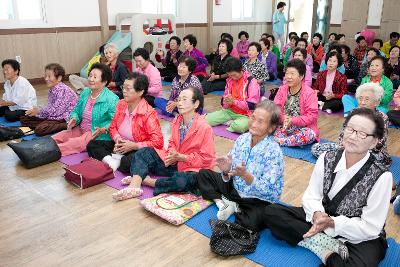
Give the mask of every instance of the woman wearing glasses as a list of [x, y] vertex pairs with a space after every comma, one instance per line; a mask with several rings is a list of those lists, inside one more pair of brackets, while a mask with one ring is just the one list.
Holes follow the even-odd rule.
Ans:
[[[167, 192], [186, 192], [190, 191], [196, 193], [197, 189], [197, 183], [195, 179], [195, 174], [201, 169], [213, 169], [215, 164], [215, 156], [214, 137], [212, 129], [203, 116], [198, 114], [198, 110], [202, 108], [204, 103], [204, 99], [203, 94], [197, 88], [191, 87], [181, 91], [177, 100], [177, 106], [179, 114], [174, 120], [171, 125], [171, 134], [167, 150], [147, 147], [139, 150], [134, 155], [130, 170], [131, 175], [121, 179], [121, 183], [129, 186], [113, 194], [113, 198], [118, 201], [134, 198], [140, 196], [143, 192], [141, 188], [142, 183], [148, 186], [155, 187], [154, 195]], [[147, 176], [151, 174], [169, 177], [157, 180]]]
[[263, 218], [266, 226], [271, 230], [273, 235], [293, 246], [297, 245], [310, 250], [319, 257], [326, 266], [378, 266], [379, 262], [385, 257], [387, 246], [384, 229], [390, 202], [391, 193], [392, 175], [385, 166], [380, 164], [370, 150], [374, 148], [384, 136], [385, 126], [382, 117], [372, 110], [365, 108], [360, 108], [354, 110], [345, 120], [343, 134], [343, 149], [327, 152], [320, 156], [312, 173], [308, 187], [303, 195], [301, 207], [290, 207], [278, 204], [269, 205], [264, 210]]
[[[372, 110], [382, 117], [384, 121], [384, 133], [381, 139], [379, 139], [377, 144], [371, 151], [377, 159], [379, 161], [389, 168], [392, 161], [387, 149], [388, 123], [388, 119], [387, 115], [377, 109], [377, 107], [381, 101], [384, 93], [383, 88], [379, 84], [373, 83], [365, 83], [357, 88], [356, 95], [355, 95], [358, 103], [358, 107], [363, 108], [367, 108]], [[332, 151], [336, 150], [343, 147], [343, 138], [344, 134], [343, 128], [339, 136], [339, 143], [317, 143], [312, 146], [312, 154], [318, 158], [323, 152]]]
[[151, 107], [144, 98], [147, 94], [149, 82], [146, 76], [137, 72], [133, 73], [129, 73], [126, 78], [123, 85], [123, 99], [118, 102], [114, 116], [109, 127], [109, 132], [112, 140], [93, 140], [88, 143], [87, 148], [89, 156], [102, 161], [109, 165], [115, 171], [119, 168], [120, 171], [128, 173], [134, 153], [140, 148], [147, 147], [162, 148], [164, 143], [159, 121], [155, 109]]

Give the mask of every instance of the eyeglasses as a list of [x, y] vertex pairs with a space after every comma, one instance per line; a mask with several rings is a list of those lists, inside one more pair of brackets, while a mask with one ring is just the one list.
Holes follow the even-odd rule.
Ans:
[[123, 90], [128, 91], [130, 91], [134, 89], [133, 87], [123, 85]]
[[368, 134], [362, 131], [355, 130], [355, 129], [349, 126], [347, 126], [344, 128], [344, 132], [349, 135], [353, 134], [355, 131], [357, 138], [361, 139], [365, 139], [370, 136], [374, 136], [374, 134]]

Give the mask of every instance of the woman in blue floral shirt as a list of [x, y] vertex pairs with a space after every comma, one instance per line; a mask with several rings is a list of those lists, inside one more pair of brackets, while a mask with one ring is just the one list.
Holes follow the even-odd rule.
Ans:
[[262, 101], [257, 106], [255, 110], [249, 119], [249, 132], [243, 134], [237, 139], [231, 152], [225, 157], [217, 158], [217, 165], [222, 172], [221, 174], [210, 170], [200, 170], [197, 179], [199, 189], [205, 199], [213, 199], [219, 210], [217, 214], [218, 219], [225, 220], [235, 212], [236, 222], [251, 230], [258, 231], [263, 230], [262, 212], [264, 207], [279, 200], [283, 186], [283, 174], [284, 164], [282, 152], [278, 144], [274, 141], [273, 134], [280, 120], [280, 110], [272, 101]]

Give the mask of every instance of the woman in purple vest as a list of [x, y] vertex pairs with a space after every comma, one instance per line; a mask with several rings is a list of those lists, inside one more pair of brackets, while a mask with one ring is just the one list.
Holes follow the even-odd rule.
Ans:
[[387, 247], [384, 230], [384, 226], [387, 216], [391, 193], [392, 175], [384, 165], [379, 163], [369, 151], [374, 148], [383, 136], [385, 128], [383, 119], [375, 112], [366, 108], [355, 109], [345, 120], [343, 138], [344, 150], [338, 150], [325, 153], [320, 156], [312, 173], [309, 184], [302, 198], [302, 207], [290, 207], [278, 204], [274, 204], [266, 207], [263, 214], [266, 227], [270, 228], [274, 236], [285, 241], [294, 246], [298, 245], [308, 249], [317, 255], [326, 266], [378, 266], [379, 262], [384, 258]]

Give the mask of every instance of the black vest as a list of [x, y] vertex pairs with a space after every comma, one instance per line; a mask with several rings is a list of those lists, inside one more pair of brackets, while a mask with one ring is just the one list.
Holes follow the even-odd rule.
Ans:
[[374, 157], [371, 153], [367, 161], [360, 169], [338, 193], [331, 199], [328, 196], [329, 191], [330, 192], [333, 182], [336, 177], [336, 173], [334, 171], [343, 154], [343, 150], [339, 150], [335, 151], [327, 152], [324, 159], [323, 199], [322, 203], [326, 213], [332, 216], [337, 216], [342, 215], [348, 217], [360, 217], [362, 213], [362, 208], [367, 205], [368, 196], [371, 190], [379, 178], [387, 169], [381, 165], [376, 164], [375, 155]]

